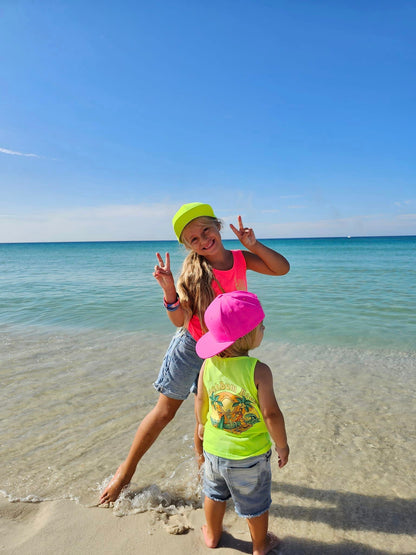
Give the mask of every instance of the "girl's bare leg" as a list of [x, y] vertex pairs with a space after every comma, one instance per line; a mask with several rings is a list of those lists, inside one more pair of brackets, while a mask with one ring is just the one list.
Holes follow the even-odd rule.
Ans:
[[111, 502], [116, 500], [119, 495], [122, 488], [130, 482], [139, 461], [151, 446], [168, 423], [172, 420], [183, 401], [169, 398], [161, 393], [156, 405], [143, 419], [138, 428], [128, 455], [125, 461], [120, 465], [113, 478], [102, 494], [100, 500], [100, 504]]
[[203, 536], [207, 547], [214, 548], [218, 546], [222, 533], [222, 525], [226, 507], [226, 502], [215, 501], [205, 496], [204, 503], [204, 510], [207, 524], [202, 527]]
[[247, 519], [248, 524], [253, 544], [253, 555], [266, 555], [280, 543], [280, 540], [275, 535], [268, 531], [268, 522], [269, 514], [268, 511], [257, 517]]

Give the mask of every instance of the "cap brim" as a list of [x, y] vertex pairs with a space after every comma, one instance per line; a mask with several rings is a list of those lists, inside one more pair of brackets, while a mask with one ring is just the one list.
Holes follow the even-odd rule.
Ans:
[[196, 347], [196, 351], [199, 357], [203, 359], [209, 358], [216, 355], [231, 346], [235, 342], [234, 340], [221, 342], [216, 340], [210, 332], [206, 332], [197, 342]]
[[190, 222], [199, 217], [208, 216], [206, 217], [216, 218], [216, 217], [211, 206], [207, 204], [203, 203], [188, 203], [190, 204], [183, 205], [174, 216], [172, 220], [173, 228], [179, 242], [182, 243], [181, 236], [183, 230]]

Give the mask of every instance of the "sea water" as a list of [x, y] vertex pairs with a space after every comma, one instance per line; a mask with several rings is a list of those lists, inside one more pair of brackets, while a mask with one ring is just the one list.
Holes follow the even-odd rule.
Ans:
[[[393, 237], [269, 240], [263, 242], [288, 258], [292, 268], [286, 276], [272, 277], [248, 272], [248, 289], [258, 294], [266, 313], [264, 342], [253, 354], [272, 367], [278, 400], [285, 415], [291, 450], [290, 464], [281, 472], [274, 461], [275, 497], [295, 526], [299, 515], [313, 519], [319, 511], [313, 503], [333, 503], [333, 497], [374, 510], [374, 499], [388, 502], [387, 534], [404, 531], [396, 522], [412, 522], [408, 504], [416, 494], [415, 456], [416, 268], [416, 237]], [[1, 448], [0, 489], [10, 501], [38, 501], [67, 497], [88, 505], [97, 501], [100, 491], [127, 453], [138, 424], [158, 398], [152, 386], [174, 329], [162, 305], [162, 291], [152, 276], [157, 253], [169, 252], [175, 277], [187, 252], [175, 242], [107, 242], [95, 243], [0, 244], [0, 426]], [[147, 509], [153, 505], [200, 504], [198, 472], [193, 457], [193, 401], [190, 397], [139, 464], [130, 494], [116, 508], [120, 514]], [[227, 248], [239, 248], [237, 241], [225, 241]], [[360, 523], [349, 516], [350, 528]]]

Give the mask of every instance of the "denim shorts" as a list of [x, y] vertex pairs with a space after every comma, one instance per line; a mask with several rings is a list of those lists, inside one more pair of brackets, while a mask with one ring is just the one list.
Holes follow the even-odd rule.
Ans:
[[165, 355], [157, 380], [153, 384], [156, 390], [170, 398], [180, 400], [184, 400], [188, 397], [190, 392], [196, 393], [199, 373], [203, 360], [195, 352], [196, 341], [187, 330], [180, 329], [173, 337]]
[[204, 452], [205, 459], [204, 468], [203, 491], [206, 496], [215, 501], [225, 501], [232, 496], [236, 513], [242, 518], [253, 518], [259, 516], [268, 510], [271, 504], [271, 468], [270, 464], [271, 450], [258, 456], [238, 460], [227, 459]]

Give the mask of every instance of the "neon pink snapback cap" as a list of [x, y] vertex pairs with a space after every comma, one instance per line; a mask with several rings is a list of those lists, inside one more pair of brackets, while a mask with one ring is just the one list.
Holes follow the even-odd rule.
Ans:
[[234, 291], [221, 294], [214, 299], [208, 307], [205, 313], [204, 319], [208, 330], [197, 342], [196, 349], [198, 356], [205, 359], [216, 355], [230, 346], [238, 339], [242, 337], [251, 331], [264, 320], [265, 315], [263, 309], [257, 296], [253, 293], [245, 291]]

